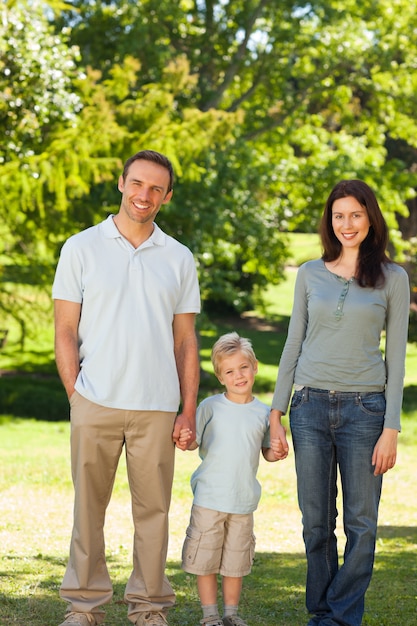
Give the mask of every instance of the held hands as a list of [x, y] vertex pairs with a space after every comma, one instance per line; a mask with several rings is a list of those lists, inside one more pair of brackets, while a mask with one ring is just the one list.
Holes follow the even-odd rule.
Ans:
[[276, 439], [271, 439], [270, 444], [271, 450], [273, 451], [273, 455], [275, 460], [281, 460], [285, 459], [288, 455], [289, 450], [288, 445], [285, 438], [285, 430], [283, 426], [284, 432], [284, 436], [285, 442], [278, 438]]
[[187, 429], [183, 428], [185, 429], [181, 429], [179, 437], [176, 442], [176, 446], [180, 449], [184, 451], [189, 450], [194, 450], [198, 448], [198, 445], [195, 439], [193, 431], [191, 429]]
[[270, 447], [276, 460], [283, 460], [288, 456], [289, 450], [289, 446], [286, 437], [286, 429], [281, 423], [282, 412], [272, 409], [270, 415]]
[[178, 415], [175, 421], [172, 437], [174, 444], [180, 449], [184, 451], [188, 449], [194, 450], [197, 446], [195, 443], [195, 421], [190, 419], [183, 413]]
[[175, 446], [184, 451], [188, 449], [189, 444], [193, 442], [191, 441], [192, 437], [192, 433], [191, 429], [186, 428], [180, 429], [179, 438], [175, 441]]

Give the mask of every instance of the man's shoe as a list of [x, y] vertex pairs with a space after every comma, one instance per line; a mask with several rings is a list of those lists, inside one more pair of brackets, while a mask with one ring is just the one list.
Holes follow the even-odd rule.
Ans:
[[160, 612], [141, 612], [138, 617], [135, 623], [136, 626], [167, 626], [167, 621], [164, 613]]
[[202, 619], [201, 621], [200, 619], [200, 624], [203, 626], [223, 626], [223, 622], [219, 615], [213, 615], [215, 616], [210, 616]]
[[69, 625], [76, 626], [74, 625], [83, 626], [95, 626], [99, 624], [99, 620], [98, 622], [92, 613], [69, 612], [66, 617], [64, 621], [58, 626], [71, 626]]
[[236, 615], [232, 615], [232, 616], [223, 617], [222, 621], [223, 621], [224, 626], [249, 626], [240, 617]]

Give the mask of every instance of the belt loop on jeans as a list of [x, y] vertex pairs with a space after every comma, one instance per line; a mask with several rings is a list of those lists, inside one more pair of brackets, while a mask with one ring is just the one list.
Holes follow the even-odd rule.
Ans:
[[309, 387], [307, 386], [305, 386], [303, 390], [303, 393], [305, 401], [308, 401], [309, 399]]

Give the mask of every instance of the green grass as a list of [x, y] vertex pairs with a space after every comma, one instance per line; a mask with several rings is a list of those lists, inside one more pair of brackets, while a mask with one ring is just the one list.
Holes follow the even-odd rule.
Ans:
[[318, 234], [294, 233], [288, 233], [289, 243], [289, 247], [291, 251], [291, 255], [289, 261], [289, 265], [295, 266], [299, 266], [300, 264], [312, 259], [319, 257], [321, 254], [321, 248], [320, 239]]
[[[34, 626], [56, 626], [61, 620], [65, 607], [58, 594], [66, 563], [71, 529], [72, 499], [69, 458], [69, 424], [4, 419], [0, 427], [0, 598], [0, 625], [5, 626], [30, 624]], [[307, 622], [304, 601], [305, 562], [301, 534], [300, 516], [297, 505], [292, 453], [286, 461], [272, 464], [261, 461], [259, 475], [263, 488], [261, 503], [255, 517], [257, 552], [252, 573], [245, 578], [241, 609], [249, 624], [299, 626]], [[385, 476], [381, 508], [375, 572], [368, 594], [364, 626], [396, 625], [400, 614], [402, 626], [415, 624], [416, 594], [417, 502], [415, 498], [415, 476], [411, 469], [415, 464], [417, 446], [411, 419], [407, 419], [400, 442], [398, 466]], [[167, 572], [177, 594], [177, 607], [171, 612], [171, 625], [197, 624], [201, 616], [194, 576], [183, 573], [180, 567], [180, 555], [191, 504], [189, 478], [198, 461], [197, 452], [178, 452], [170, 519], [170, 542]], [[114, 598], [107, 611], [108, 626], [127, 625], [126, 608], [121, 604], [125, 584], [130, 573], [132, 534], [129, 494], [124, 461], [122, 457], [106, 521], [106, 549], [109, 571], [114, 584]], [[337, 532], [342, 541], [341, 520]]]

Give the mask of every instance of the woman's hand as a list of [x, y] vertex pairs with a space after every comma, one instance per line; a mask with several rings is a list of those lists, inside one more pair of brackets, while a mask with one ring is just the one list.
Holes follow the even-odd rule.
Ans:
[[380, 437], [375, 446], [372, 457], [372, 464], [374, 467], [374, 474], [375, 476], [383, 474], [395, 466], [397, 455], [397, 448], [398, 432], [396, 429], [384, 428]]
[[276, 459], [279, 460], [285, 459], [288, 455], [289, 447], [286, 437], [286, 430], [281, 422], [282, 412], [275, 409], [271, 409], [270, 416], [270, 439], [271, 443], [270, 445]]

